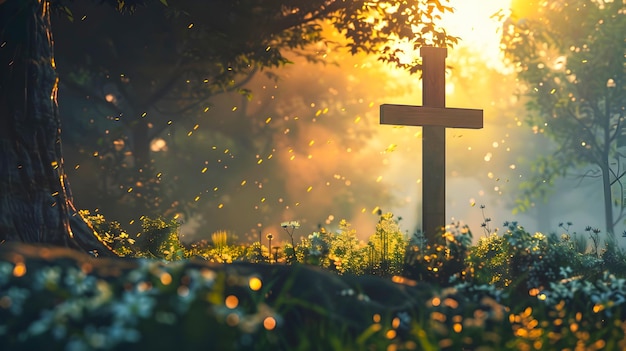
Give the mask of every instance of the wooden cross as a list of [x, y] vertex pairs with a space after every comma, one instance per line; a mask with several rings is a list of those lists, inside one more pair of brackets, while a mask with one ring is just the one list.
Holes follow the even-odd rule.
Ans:
[[422, 136], [423, 157], [422, 178], [423, 201], [422, 208], [422, 230], [429, 243], [434, 243], [435, 238], [446, 224], [445, 207], [445, 137], [446, 127], [479, 129], [483, 127], [483, 110], [449, 108], [445, 108], [445, 61], [447, 54], [447, 48], [421, 47], [420, 52], [423, 63], [423, 106], [416, 106], [384, 104], [380, 106], [380, 124], [386, 124], [423, 127]]

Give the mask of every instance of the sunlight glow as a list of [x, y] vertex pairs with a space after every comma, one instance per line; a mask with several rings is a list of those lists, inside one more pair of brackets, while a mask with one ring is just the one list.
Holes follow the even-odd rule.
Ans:
[[442, 25], [450, 35], [461, 37], [458, 47], [468, 47], [474, 52], [481, 55], [488, 65], [498, 69], [505, 69], [501, 59], [500, 50], [500, 36], [501, 20], [494, 14], [509, 15], [511, 4], [511, 0], [458, 0], [451, 1], [451, 5], [454, 9], [454, 13], [446, 13], [442, 18]]

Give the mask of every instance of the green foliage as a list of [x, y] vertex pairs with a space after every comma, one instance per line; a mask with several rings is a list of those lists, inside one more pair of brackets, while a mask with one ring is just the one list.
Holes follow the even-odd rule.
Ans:
[[118, 255], [122, 257], [129, 256], [134, 256], [138, 254], [135, 248], [136, 238], [132, 238], [121, 226], [120, 223], [113, 221], [110, 222], [106, 220], [102, 214], [92, 214], [87, 210], [82, 210], [78, 213], [93, 227], [99, 238], [103, 242], [109, 247]]
[[370, 257], [368, 270], [373, 274], [385, 276], [398, 275], [402, 273], [405, 252], [407, 241], [399, 226], [398, 221], [393, 218], [393, 214], [390, 213], [380, 214], [379, 222], [376, 225], [376, 232], [369, 238], [368, 247]]
[[357, 237], [356, 232], [346, 220], [340, 220], [339, 227], [340, 232], [332, 237], [330, 242], [329, 255], [335, 270], [340, 274], [354, 274], [359, 275], [365, 273], [365, 267], [367, 267], [366, 256], [366, 249]]
[[477, 244], [470, 249], [467, 261], [470, 274], [468, 278], [478, 284], [490, 284], [500, 288], [526, 295], [529, 290], [546, 288], [551, 283], [561, 279], [561, 270], [567, 268], [579, 276], [583, 276], [588, 279], [595, 279], [605, 267], [595, 254], [582, 252], [580, 243], [568, 234], [563, 234], [559, 237], [555, 234], [545, 235], [541, 233], [529, 234], [525, 229], [514, 222], [506, 224], [508, 229], [501, 235], [493, 234], [480, 238]]
[[112, 350], [176, 348], [182, 350], [212, 349], [225, 350], [261, 350], [278, 349], [301, 350], [386, 350], [393, 349], [424, 350], [561, 350], [570, 348], [620, 350], [626, 347], [626, 279], [606, 272], [593, 280], [574, 277], [570, 269], [562, 269], [558, 280], [521, 298], [493, 285], [466, 281], [458, 282], [445, 289], [404, 280], [367, 276], [340, 276], [301, 265], [215, 265], [189, 261], [168, 262], [160, 260], [98, 260], [69, 250], [32, 247], [14, 244], [0, 246], [0, 344], [11, 350], [63, 350], [70, 348], [85, 350]]

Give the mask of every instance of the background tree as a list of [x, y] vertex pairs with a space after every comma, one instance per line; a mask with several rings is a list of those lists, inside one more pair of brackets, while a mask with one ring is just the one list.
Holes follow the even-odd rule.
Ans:
[[[73, 208], [60, 148], [59, 121], [56, 97], [58, 86], [53, 53], [50, 14], [51, 4], [67, 9], [60, 1], [6, 0], [0, 3], [0, 44], [0, 64], [2, 68], [0, 78], [0, 146], [2, 150], [0, 220], [0, 239], [30, 242], [44, 242], [80, 248], [105, 250]], [[278, 4], [261, 1], [238, 1], [224, 0], [207, 3], [198, 1], [181, 2], [169, 9], [168, 16], [180, 25], [177, 30], [194, 30], [189, 39], [211, 39], [213, 45], [193, 48], [179, 46], [177, 61], [167, 63], [179, 69], [178, 74], [161, 80], [156, 77], [148, 84], [164, 98], [169, 87], [184, 94], [196, 94], [193, 89], [171, 84], [171, 80], [202, 84], [207, 79], [240, 72], [238, 67], [248, 72], [265, 64], [285, 62], [277, 47], [303, 48], [324, 38], [319, 20], [327, 19], [347, 39], [350, 52], [378, 53], [381, 59], [415, 71], [419, 70], [420, 62], [400, 63], [394, 44], [398, 39], [407, 41], [416, 48], [428, 44], [446, 46], [456, 41], [435, 25], [439, 13], [451, 10], [437, 1], [413, 3], [400, 2], [330, 1], [293, 1]], [[120, 78], [115, 87], [120, 91], [136, 79], [118, 71], [110, 74]], [[105, 1], [121, 11], [135, 9], [138, 1]], [[216, 70], [211, 78], [194, 76], [192, 81], [189, 74], [201, 68], [206, 72], [205, 64]], [[137, 89], [133, 92], [145, 103], [155, 98], [147, 91]], [[135, 118], [145, 118], [147, 105], [135, 104]], [[135, 159], [141, 170], [147, 160]]]
[[515, 68], [520, 82], [520, 94], [524, 95], [527, 102], [528, 121], [536, 133], [544, 135], [553, 141], [550, 155], [539, 156], [533, 166], [534, 175], [521, 185], [523, 193], [517, 204], [519, 209], [525, 210], [530, 207], [534, 198], [546, 196], [557, 178], [569, 176], [582, 171], [582, 178], [601, 178], [604, 200], [605, 224], [607, 232], [613, 233], [617, 224], [624, 216], [624, 188], [623, 177], [626, 173], [623, 151], [620, 147], [626, 133], [624, 126], [624, 112], [626, 108], [626, 68], [624, 64], [626, 21], [624, 5], [621, 1], [606, 1], [584, 0], [569, 1], [555, 0], [530, 3], [517, 13], [513, 13], [505, 25], [502, 40], [506, 55]]

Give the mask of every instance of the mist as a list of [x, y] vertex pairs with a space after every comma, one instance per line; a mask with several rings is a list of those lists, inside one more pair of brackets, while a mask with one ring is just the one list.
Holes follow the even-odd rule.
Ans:
[[[320, 45], [316, 54], [327, 63], [311, 62], [293, 52], [290, 58], [294, 63], [276, 70], [258, 72], [245, 87], [251, 92], [249, 96], [233, 93], [219, 95], [189, 118], [170, 116], [171, 123], [153, 142], [152, 154], [161, 184], [165, 184], [162, 197], [172, 208], [161, 215], [180, 220], [182, 239], [187, 242], [206, 239], [214, 232], [224, 230], [241, 241], [255, 241], [272, 232], [279, 242], [289, 239], [279, 223], [297, 219], [301, 224], [295, 236], [310, 234], [322, 227], [335, 231], [341, 219], [347, 219], [363, 240], [374, 233], [379, 211], [393, 213], [408, 236], [421, 228], [421, 209], [424, 204], [421, 193], [422, 168], [421, 128], [379, 125], [379, 106], [384, 103], [422, 105], [420, 76], [399, 71], [363, 55], [355, 56]], [[513, 214], [520, 183], [530, 174], [530, 164], [534, 157], [552, 147], [543, 135], [525, 122], [526, 110], [516, 95], [516, 78], [498, 52], [498, 18], [491, 18], [493, 1], [465, 1], [445, 23], [450, 24], [450, 33], [461, 37], [461, 44], [447, 52], [447, 107], [484, 109], [484, 128], [480, 130], [447, 129], [446, 214], [448, 221], [466, 223], [474, 233], [474, 239], [495, 231], [506, 221], [516, 221], [530, 232], [562, 232], [559, 223], [572, 222], [572, 231], [582, 232], [586, 226], [603, 228], [601, 183], [593, 179], [564, 179], [555, 184], [554, 193], [545, 201], [537, 199], [532, 210]], [[105, 202], [93, 196], [93, 183], [98, 171], [84, 155], [93, 153], [89, 150], [84, 153], [66, 153], [67, 164], [85, 166], [69, 169], [77, 206], [102, 212], [107, 219], [119, 221], [124, 225], [137, 224], [142, 213], [128, 204]], [[483, 9], [478, 13], [467, 13], [473, 9]]]

